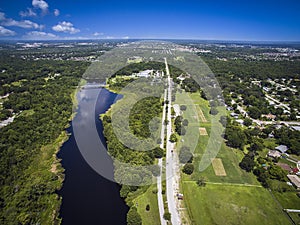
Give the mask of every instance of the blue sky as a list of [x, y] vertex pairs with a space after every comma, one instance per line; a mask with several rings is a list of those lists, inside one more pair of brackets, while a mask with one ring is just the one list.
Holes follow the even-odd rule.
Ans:
[[75, 39], [98, 38], [102, 39], [119, 38], [161, 38], [184, 39], [231, 40], [239, 40], [274, 41], [278, 40], [289, 41], [300, 41], [300, 0], [294, 0], [184, 0], [178, 1], [138, 0], [124, 1], [114, 0], [12, 0], [0, 0], [0, 38], [5, 39]]

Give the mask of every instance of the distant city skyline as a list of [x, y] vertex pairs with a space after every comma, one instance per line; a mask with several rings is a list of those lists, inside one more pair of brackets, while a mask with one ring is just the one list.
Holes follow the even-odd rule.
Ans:
[[221, 0], [163, 1], [138, 1], [134, 0], [130, 1], [110, 0], [106, 1], [98, 0], [66, 0], [62, 1], [46, 0], [16, 0], [12, 1], [2, 0], [0, 4], [0, 39], [33, 40], [76, 39], [190, 39], [213, 40], [260, 41], [300, 41], [300, 1], [296, 0], [260, 0], [243, 1], [237, 0], [231, 0], [225, 1]]

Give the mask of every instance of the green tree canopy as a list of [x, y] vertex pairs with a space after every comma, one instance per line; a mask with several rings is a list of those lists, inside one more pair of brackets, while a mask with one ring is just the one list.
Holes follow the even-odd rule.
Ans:
[[183, 168], [182, 171], [187, 174], [190, 175], [193, 173], [194, 169], [194, 165], [191, 163], [186, 163]]
[[138, 212], [137, 211], [136, 207], [131, 207], [127, 215], [127, 224], [130, 225], [142, 225], [142, 219]]

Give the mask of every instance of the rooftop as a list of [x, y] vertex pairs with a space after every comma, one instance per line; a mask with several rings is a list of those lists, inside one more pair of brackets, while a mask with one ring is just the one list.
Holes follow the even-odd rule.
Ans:
[[291, 126], [292, 129], [298, 131], [300, 131], [300, 126]]
[[287, 176], [292, 183], [299, 189], [300, 187], [300, 178], [296, 175], [287, 175]]
[[280, 145], [275, 148], [275, 149], [283, 153], [285, 153], [288, 149], [289, 148], [285, 145]]
[[280, 167], [284, 170], [289, 171], [291, 171], [291, 168], [288, 164], [284, 163], [276, 163], [276, 165]]
[[275, 150], [271, 150], [268, 152], [268, 156], [270, 157], [277, 158], [281, 156], [281, 153]]

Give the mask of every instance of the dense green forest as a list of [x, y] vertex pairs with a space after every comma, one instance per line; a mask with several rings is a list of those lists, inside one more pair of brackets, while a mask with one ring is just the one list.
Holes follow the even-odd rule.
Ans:
[[[163, 150], [158, 147], [150, 151], [139, 151], [133, 150], [123, 145], [114, 133], [111, 121], [111, 117], [108, 112], [107, 114], [103, 116], [104, 134], [107, 140], [108, 151], [111, 156], [124, 163], [128, 163], [133, 166], [150, 166], [150, 170], [141, 168], [139, 171], [134, 171], [125, 166], [115, 164], [115, 170], [114, 172], [116, 181], [120, 183], [127, 182], [136, 182], [138, 183], [149, 182], [153, 176], [157, 176], [160, 170], [158, 166], [154, 164], [156, 158], [161, 158], [164, 154]], [[150, 120], [161, 113], [162, 109], [162, 104], [160, 98], [150, 97], [151, 98], [146, 98], [138, 102], [133, 109], [130, 116], [130, 127], [133, 133], [140, 137], [149, 137], [149, 129], [148, 125]], [[126, 198], [139, 189], [139, 186], [134, 186], [122, 185], [120, 193], [123, 198], [128, 199]], [[125, 200], [130, 207], [134, 207], [130, 201], [131, 200]], [[131, 217], [129, 213], [127, 217]]]
[[[125, 163], [129, 163], [133, 165], [150, 165], [154, 163], [155, 155], [156, 155], [155, 150], [151, 151], [139, 151], [133, 150], [129, 148], [122, 144], [115, 134], [112, 127], [110, 114], [103, 117], [104, 130], [104, 134], [107, 140], [108, 151], [110, 155], [119, 160]], [[131, 113], [130, 118], [130, 127], [133, 133], [141, 137], [147, 137], [149, 134], [149, 121], [156, 116], [160, 114], [162, 108], [161, 105], [161, 101], [159, 98], [151, 97], [150, 98], [146, 98], [138, 102]], [[121, 171], [115, 171], [116, 180], [121, 179], [121, 181], [127, 177], [117, 177], [121, 174], [126, 175], [121, 172], [122, 168], [114, 168]], [[141, 173], [135, 179], [144, 179], [143, 174], [144, 171], [140, 171]], [[143, 119], [140, 118], [143, 117]]]
[[[132, 131], [136, 136], [144, 138], [150, 137], [151, 133], [150, 129], [149, 128], [149, 124], [153, 117], [159, 115], [161, 111], [161, 105], [159, 99], [155, 97], [149, 97], [141, 101], [140, 101], [134, 105], [134, 106], [131, 111], [129, 118], [129, 124]], [[148, 113], [146, 115], [150, 115], [149, 116], [145, 116], [145, 112], [146, 113]]]
[[80, 79], [88, 64], [84, 62], [46, 60], [32, 61], [3, 55], [0, 58], [0, 70], [5, 72], [0, 73], [0, 95], [10, 94], [3, 104], [3, 110], [10, 110], [17, 115], [14, 122], [0, 129], [0, 224], [50, 224], [58, 220], [57, 215], [60, 205], [60, 199], [56, 193], [61, 186], [63, 178], [62, 169], [54, 155], [67, 136], [64, 131], [72, 114], [72, 97]]
[[[164, 151], [158, 147], [159, 144], [157, 139], [157, 147], [150, 151], [143, 151], [143, 148], [139, 151], [133, 150], [127, 147], [119, 140], [114, 132], [111, 121], [113, 112], [118, 112], [118, 110], [109, 110], [102, 118], [104, 129], [104, 134], [107, 140], [107, 145], [109, 154], [116, 159], [124, 163], [128, 163], [133, 166], [149, 166], [150, 170], [141, 168], [136, 172], [125, 166], [115, 163], [115, 170], [114, 172], [116, 181], [120, 183], [126, 182], [147, 183], [153, 179], [153, 177], [158, 175], [160, 171], [159, 167], [155, 163], [155, 158], [160, 158], [164, 156]], [[134, 104], [130, 111], [129, 120], [130, 131], [137, 137], [143, 139], [151, 137], [151, 132], [149, 128], [149, 124], [152, 119], [160, 115], [162, 111], [163, 101], [158, 97], [145, 97]], [[130, 212], [136, 212], [134, 217], [140, 218], [134, 207], [130, 199], [131, 196], [141, 188], [140, 192], [148, 189], [146, 187], [122, 185], [120, 193], [127, 203], [131, 208], [127, 216], [129, 222], [131, 221], [132, 213]], [[122, 75], [131, 75], [131, 73], [147, 69], [155, 69], [160, 70], [163, 68], [164, 64], [153, 62], [148, 63], [141, 63], [129, 65], [129, 66], [116, 73]], [[117, 87], [122, 87], [127, 83], [122, 79], [118, 79], [109, 87], [115, 89]], [[127, 96], [125, 92], [124, 99], [120, 101], [113, 106], [115, 108], [122, 109], [124, 101], [126, 104], [126, 98], [132, 98], [132, 94]], [[150, 128], [156, 130], [160, 127]], [[135, 69], [134, 65], [138, 65], [137, 69]], [[140, 85], [144, 85], [143, 81]]]
[[257, 78], [263, 80], [270, 78], [274, 79], [279, 78], [283, 78], [287, 79], [292, 78], [299, 78], [300, 72], [300, 65], [299, 61], [273, 61], [269, 60], [261, 61], [248, 61], [239, 59], [235, 60], [230, 60], [224, 61], [210, 58], [206, 57], [201, 57], [207, 64], [216, 76], [220, 75], [233, 74], [241, 77], [242, 78]]

